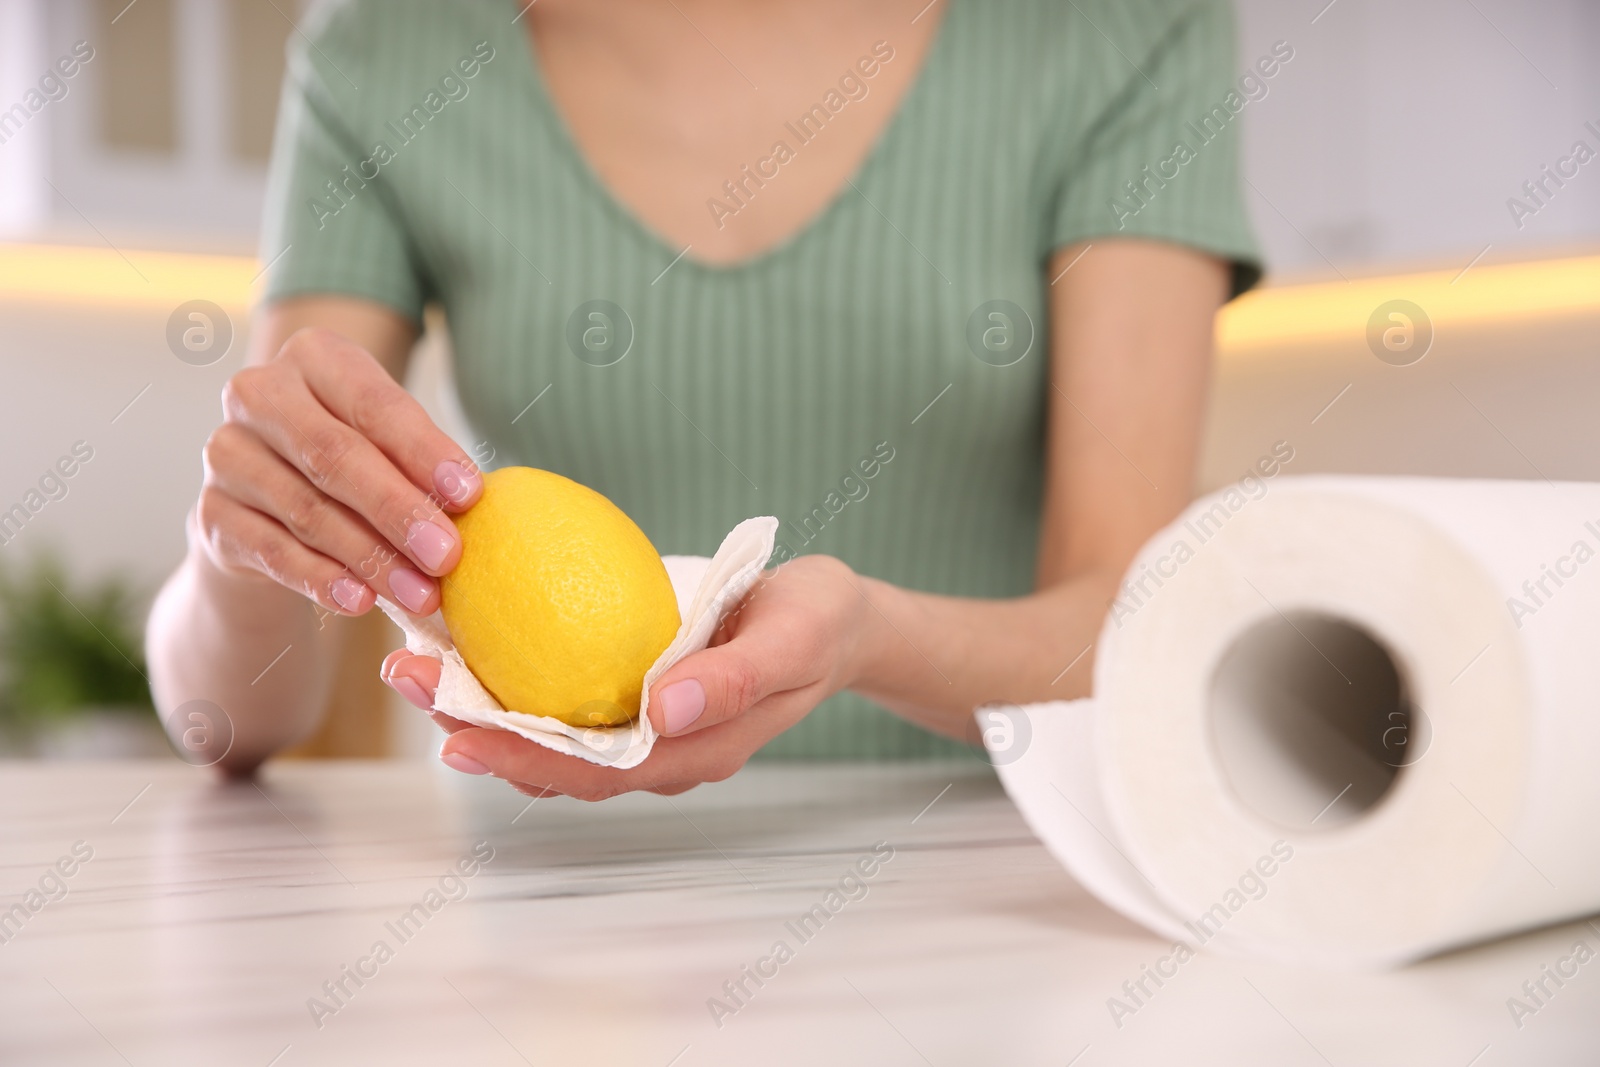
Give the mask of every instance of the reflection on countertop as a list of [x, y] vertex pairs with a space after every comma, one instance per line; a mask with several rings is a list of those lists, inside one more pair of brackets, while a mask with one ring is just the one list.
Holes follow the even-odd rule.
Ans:
[[[1088, 897], [1032, 837], [984, 767], [765, 764], [675, 798], [632, 795], [592, 806], [558, 798], [532, 802], [493, 780], [465, 779], [430, 765], [396, 761], [273, 765], [258, 784], [225, 784], [173, 761], [69, 766], [0, 765], [0, 1061], [9, 1064], [432, 1064], [448, 1062], [627, 1065], [874, 1063], [955, 1065], [1252, 1064], [1594, 1064], [1600, 1051], [1600, 968], [1582, 967], [1559, 985], [1541, 977], [1580, 942], [1600, 948], [1600, 930], [1584, 922], [1555, 927], [1376, 975], [1329, 973], [1201, 955], [1174, 966], [1169, 946]], [[1512, 1014], [1510, 997], [1537, 1010]]]

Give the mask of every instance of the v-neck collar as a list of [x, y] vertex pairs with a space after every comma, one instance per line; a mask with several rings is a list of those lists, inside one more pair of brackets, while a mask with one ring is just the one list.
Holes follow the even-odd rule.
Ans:
[[[506, 42], [509, 47], [519, 47], [522, 58], [517, 67], [525, 74], [528, 89], [536, 105], [548, 116], [558, 151], [592, 197], [638, 239], [664, 255], [666, 260], [706, 274], [730, 276], [768, 266], [795, 252], [842, 213], [848, 201], [867, 196], [861, 190], [896, 140], [903, 138], [902, 128], [927, 94], [932, 69], [941, 62], [949, 34], [947, 26], [961, 0], [944, 0], [947, 7], [912, 79], [860, 162], [824, 205], [787, 236], [755, 254], [727, 263], [706, 262], [687, 254], [692, 245], [682, 249], [673, 246], [607, 185], [585, 156], [551, 91], [529, 30], [514, 22], [508, 24], [513, 41]], [[525, 6], [525, 0], [507, 0], [507, 6], [520, 10]]]

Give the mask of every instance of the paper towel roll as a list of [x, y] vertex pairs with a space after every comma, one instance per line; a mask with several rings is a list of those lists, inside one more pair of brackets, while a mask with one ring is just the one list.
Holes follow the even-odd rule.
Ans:
[[1205, 497], [1147, 544], [1132, 565], [1097, 643], [1092, 759], [1084, 758], [1089, 712], [1081, 703], [1031, 706], [1009, 712], [1013, 736], [1032, 734], [1025, 752], [996, 760], [1007, 787], [1052, 851], [1109, 904], [1168, 936], [1229, 951], [1335, 965], [1387, 966], [1478, 939], [1600, 911], [1600, 484], [1339, 477], [1286, 478]]

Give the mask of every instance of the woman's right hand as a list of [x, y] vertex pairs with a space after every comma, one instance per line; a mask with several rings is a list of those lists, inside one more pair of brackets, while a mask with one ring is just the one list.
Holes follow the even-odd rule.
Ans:
[[483, 488], [478, 468], [365, 349], [326, 329], [303, 329], [293, 334], [270, 361], [241, 369], [223, 389], [224, 419], [204, 448], [204, 481], [195, 515], [204, 552], [224, 572], [261, 574], [339, 614], [358, 615], [370, 609], [381, 594], [416, 616], [432, 613], [439, 605], [438, 579], [460, 560], [460, 536], [446, 512], [461, 512], [477, 500]]

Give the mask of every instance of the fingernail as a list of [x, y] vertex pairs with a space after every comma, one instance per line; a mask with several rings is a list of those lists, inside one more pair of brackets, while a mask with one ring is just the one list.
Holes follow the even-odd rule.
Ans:
[[664, 733], [670, 735], [683, 731], [693, 724], [703, 713], [706, 699], [703, 687], [698, 680], [688, 679], [668, 686], [660, 692], [659, 697], [663, 711]]
[[360, 610], [363, 597], [363, 586], [353, 579], [346, 577], [340, 577], [333, 582], [331, 588], [331, 594], [333, 598], [344, 610], [354, 613]]
[[432, 582], [408, 568], [398, 568], [389, 574], [389, 587], [394, 596], [406, 609], [414, 614], [420, 614], [432, 591]]
[[479, 475], [454, 461], [447, 461], [440, 464], [433, 473], [436, 489], [447, 500], [456, 504], [464, 503], [474, 495], [482, 484]]
[[456, 752], [441, 753], [440, 758], [444, 764], [461, 773], [472, 775], [482, 775], [491, 772], [489, 767], [463, 754]]
[[418, 520], [410, 525], [406, 538], [406, 544], [416, 558], [431, 570], [440, 570], [455, 543], [454, 539], [446, 530], [431, 522]]
[[420, 684], [413, 679], [405, 676], [396, 676], [390, 680], [390, 684], [399, 694], [419, 708], [426, 711], [433, 711], [432, 702]]

